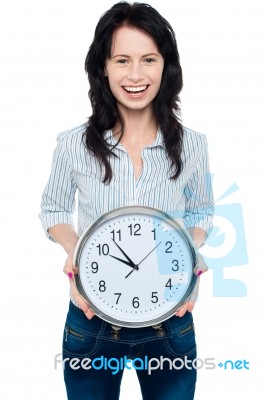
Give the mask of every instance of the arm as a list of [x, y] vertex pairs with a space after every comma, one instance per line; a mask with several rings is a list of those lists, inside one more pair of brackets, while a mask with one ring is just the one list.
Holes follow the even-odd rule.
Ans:
[[[179, 317], [182, 317], [188, 310], [188, 312], [192, 312], [194, 308], [196, 300], [198, 296], [200, 278], [200, 274], [207, 271], [207, 269], [201, 268], [199, 273], [198, 268], [196, 269], [198, 270], [194, 271], [198, 276], [197, 281], [194, 289], [189, 299], [186, 303], [184, 303], [182, 307], [179, 308], [175, 315]], [[188, 231], [193, 240], [194, 243], [197, 248], [200, 248], [205, 242], [206, 236], [207, 238], [207, 233], [203, 229], [198, 227], [193, 227], [195, 228], [188, 228]]]
[[206, 138], [202, 137], [201, 144], [197, 150], [198, 156], [192, 173], [189, 180], [184, 188], [184, 194], [186, 199], [184, 221], [185, 225], [198, 248], [202, 246], [207, 238], [212, 228], [212, 224], [214, 209], [214, 204], [212, 186], [212, 178], [209, 169], [209, 162], [207, 142]]
[[199, 227], [190, 227], [187, 229], [197, 249], [203, 246], [206, 240], [207, 236], [207, 234], [205, 230]]
[[58, 224], [48, 229], [50, 230], [47, 231], [54, 241], [62, 246], [68, 255], [73, 255], [75, 247], [78, 241], [78, 237], [73, 226], [69, 224]]
[[89, 319], [93, 316], [86, 303], [79, 294], [75, 285], [74, 274], [78, 272], [77, 268], [73, 264], [73, 253], [78, 240], [78, 237], [75, 231], [72, 216], [75, 204], [75, 193], [77, 188], [73, 172], [71, 163], [69, 159], [66, 145], [64, 140], [59, 139], [58, 144], [54, 152], [51, 173], [49, 179], [42, 196], [41, 209], [40, 217], [45, 233], [49, 239], [60, 244], [67, 253], [67, 258], [64, 267], [64, 273], [69, 276], [71, 294], [74, 300]]
[[[199, 148], [199, 156], [193, 173], [190, 180], [184, 189], [184, 191], [186, 198], [186, 210], [184, 221], [188, 231], [197, 249], [203, 246], [212, 228], [212, 223], [214, 208], [213, 195], [211, 181], [211, 176], [209, 170], [209, 166], [207, 142], [205, 138], [203, 138], [201, 150]], [[176, 315], [182, 317], [187, 311], [192, 312], [197, 298], [199, 287], [200, 274], [207, 271], [207, 268], [200, 268], [200, 272], [198, 269], [194, 271], [198, 276], [196, 285], [189, 300], [177, 311]]]
[[78, 241], [78, 237], [75, 231], [73, 226], [69, 224], [59, 224], [54, 226], [49, 229], [49, 234], [55, 242], [59, 243], [63, 247], [67, 254], [67, 258], [63, 270], [65, 274], [69, 277], [71, 294], [73, 298], [80, 308], [81, 308], [88, 319], [91, 319], [94, 315], [93, 311], [89, 309], [88, 305], [79, 293], [76, 287], [74, 278], [74, 274], [78, 273], [77, 267], [73, 265], [73, 256], [76, 245]]
[[59, 139], [57, 146], [54, 151], [50, 176], [43, 192], [41, 202], [41, 211], [39, 215], [45, 234], [50, 240], [55, 241], [49, 233], [50, 228], [54, 226], [63, 224], [74, 225], [73, 218], [73, 214], [75, 207], [75, 195], [77, 187], [70, 160], [68, 156], [67, 147], [64, 141]]

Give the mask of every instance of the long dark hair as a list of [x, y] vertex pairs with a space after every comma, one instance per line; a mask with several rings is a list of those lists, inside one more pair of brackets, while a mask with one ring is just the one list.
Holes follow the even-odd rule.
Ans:
[[107, 144], [104, 138], [104, 131], [112, 129], [118, 120], [122, 126], [120, 140], [124, 131], [124, 123], [117, 106], [116, 101], [110, 90], [108, 80], [104, 72], [106, 59], [111, 57], [112, 36], [115, 29], [123, 25], [135, 27], [145, 31], [152, 37], [164, 59], [164, 68], [159, 92], [153, 101], [153, 108], [157, 124], [162, 132], [167, 153], [171, 161], [172, 173], [171, 179], [177, 179], [182, 169], [181, 153], [182, 149], [183, 129], [180, 119], [179, 94], [183, 85], [182, 74], [174, 31], [168, 22], [150, 5], [143, 3], [138, 3], [118, 2], [102, 15], [95, 29], [95, 35], [85, 60], [85, 69], [88, 75], [90, 87], [89, 96], [92, 107], [92, 114], [89, 118], [83, 138], [86, 146], [97, 158], [101, 166], [105, 167], [105, 175], [102, 182], [110, 183], [112, 176], [112, 171], [109, 159], [114, 154], [111, 147]]

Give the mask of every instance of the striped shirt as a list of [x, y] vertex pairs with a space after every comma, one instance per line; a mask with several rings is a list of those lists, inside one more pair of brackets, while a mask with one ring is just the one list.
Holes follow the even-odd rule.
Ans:
[[[158, 130], [156, 141], [142, 150], [143, 167], [141, 175], [135, 180], [133, 164], [124, 147], [119, 143], [112, 151], [119, 157], [111, 157], [110, 161], [113, 173], [113, 177], [110, 184], [102, 183], [103, 173], [97, 160], [85, 147], [82, 140], [82, 136], [85, 130], [85, 124], [58, 134], [57, 146], [54, 152], [51, 173], [42, 197], [40, 218], [47, 237], [53, 241], [47, 230], [54, 225], [64, 223], [74, 225], [73, 214], [75, 207], [76, 192], [78, 192], [78, 220], [77, 233], [79, 237], [86, 228], [105, 213], [116, 208], [131, 205], [138, 205], [152, 207], [164, 211], [173, 218], [183, 221], [184, 227], [201, 227], [207, 232], [211, 229], [213, 212], [213, 200], [208, 161], [208, 153], [206, 136], [185, 128], [182, 153], [183, 169], [177, 180], [169, 179], [171, 175], [171, 162], [167, 155], [162, 133]], [[105, 132], [105, 140], [112, 145], [116, 143], [111, 130]]]

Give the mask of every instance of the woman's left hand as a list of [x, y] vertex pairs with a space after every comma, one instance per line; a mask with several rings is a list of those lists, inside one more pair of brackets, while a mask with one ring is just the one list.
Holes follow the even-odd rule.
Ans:
[[177, 311], [175, 314], [175, 315], [179, 317], [183, 317], [186, 312], [192, 312], [194, 308], [196, 300], [198, 296], [199, 287], [200, 277], [198, 277], [197, 280], [196, 284], [188, 301], [183, 304]]
[[179, 317], [183, 317], [186, 312], [192, 312], [194, 308], [196, 300], [197, 300], [199, 289], [200, 275], [203, 273], [207, 272], [208, 268], [208, 267], [204, 260], [202, 256], [198, 253], [198, 259], [197, 264], [194, 270], [194, 272], [197, 276], [198, 277], [194, 288], [187, 302], [186, 302], [179, 308], [175, 314], [175, 315]]

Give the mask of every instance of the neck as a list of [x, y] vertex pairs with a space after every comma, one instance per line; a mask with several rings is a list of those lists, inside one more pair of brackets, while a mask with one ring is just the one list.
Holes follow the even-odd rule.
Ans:
[[[137, 141], [140, 141], [151, 138], [155, 139], [157, 132], [157, 124], [155, 120], [154, 115], [151, 109], [145, 110], [124, 110], [120, 110], [124, 121], [124, 131], [123, 140], [133, 139]], [[114, 136], [118, 135], [119, 137], [121, 126], [118, 122], [113, 128], [113, 132]]]

